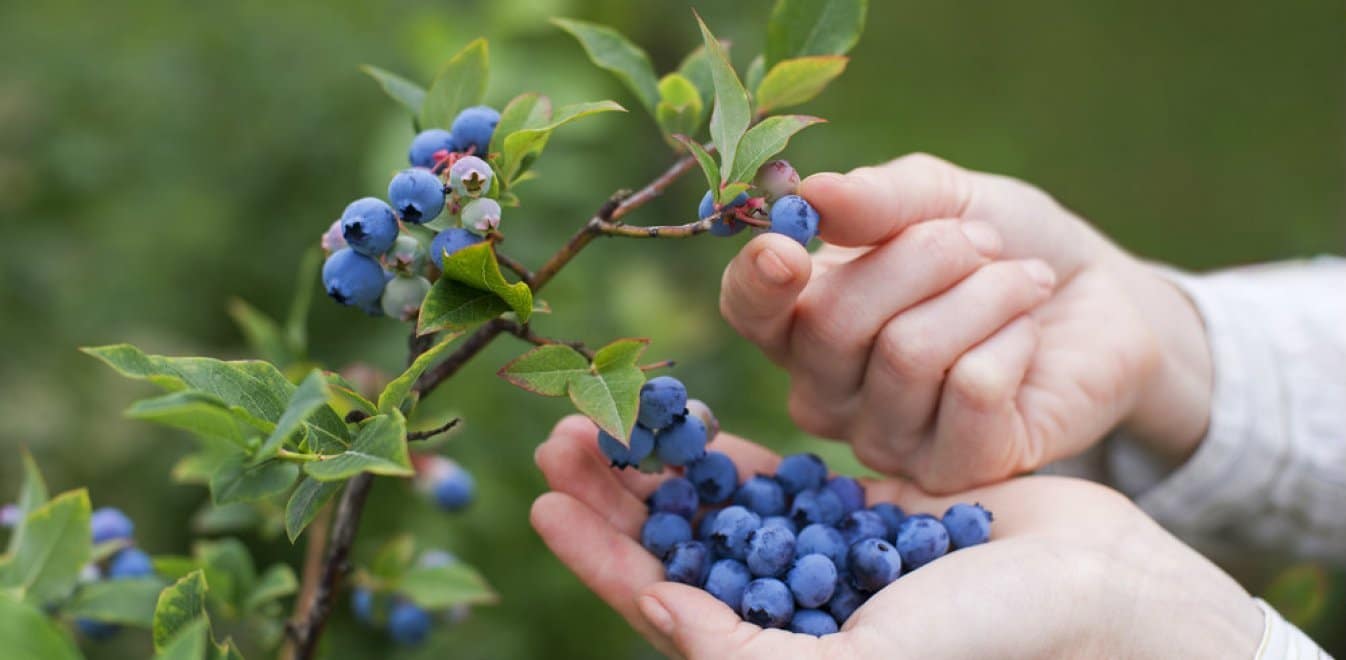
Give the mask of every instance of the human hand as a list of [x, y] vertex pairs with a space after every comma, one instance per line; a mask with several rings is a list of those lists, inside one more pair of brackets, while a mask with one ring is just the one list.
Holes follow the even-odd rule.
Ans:
[[[1262, 632], [1262, 614], [1246, 591], [1212, 564], [1160, 528], [1120, 494], [1086, 481], [1051, 477], [1020, 478], [949, 497], [933, 497], [902, 481], [865, 482], [870, 502], [891, 501], [912, 512], [942, 512], [954, 501], [978, 501], [996, 514], [991, 542], [954, 552], [901, 577], [868, 600], [837, 633], [819, 638], [755, 626], [704, 591], [664, 580], [663, 566], [636, 539], [647, 514], [644, 499], [665, 477], [611, 469], [595, 445], [595, 426], [580, 416], [563, 419], [534, 456], [552, 489], [535, 501], [530, 519], [548, 546], [590, 588], [663, 653], [688, 658], [1057, 657], [1252, 657]], [[774, 473], [779, 457], [761, 447], [721, 432], [711, 447], [732, 456], [744, 478], [756, 473]]]
[[830, 244], [811, 255], [790, 239], [767, 233], [752, 240], [724, 272], [720, 309], [728, 322], [791, 374], [790, 414], [801, 428], [818, 435], [850, 442], [861, 461], [880, 472], [907, 476], [932, 492], [948, 492], [999, 480], [1083, 451], [1120, 423], [1175, 464], [1191, 453], [1207, 425], [1211, 376], [1204, 331], [1195, 310], [1178, 290], [1037, 189], [1013, 179], [970, 171], [919, 153], [882, 166], [809, 176], [798, 191], [822, 214], [821, 237]]

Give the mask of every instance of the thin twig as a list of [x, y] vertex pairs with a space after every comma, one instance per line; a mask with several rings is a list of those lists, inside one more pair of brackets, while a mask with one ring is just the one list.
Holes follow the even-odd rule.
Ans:
[[461, 418], [454, 418], [446, 423], [433, 429], [418, 431], [408, 432], [406, 438], [408, 442], [412, 442], [429, 439], [446, 432], [454, 428], [461, 422]]
[[314, 603], [314, 597], [323, 574], [323, 561], [328, 540], [328, 533], [331, 523], [333, 506], [330, 501], [323, 507], [308, 529], [301, 587], [296, 601], [296, 611], [292, 622], [287, 623], [287, 642], [283, 657], [293, 659], [296, 653], [297, 629], [295, 622], [306, 621]]
[[571, 347], [583, 355], [589, 360], [593, 360], [594, 352], [584, 342], [572, 340], [564, 340], [543, 336], [534, 332], [529, 324], [520, 324], [515, 321], [501, 321], [505, 331], [537, 346], [554, 345], [563, 345]]
[[528, 281], [533, 277], [533, 273], [525, 266], [520, 262], [502, 252], [497, 248], [495, 251], [498, 262], [517, 275], [524, 281]]

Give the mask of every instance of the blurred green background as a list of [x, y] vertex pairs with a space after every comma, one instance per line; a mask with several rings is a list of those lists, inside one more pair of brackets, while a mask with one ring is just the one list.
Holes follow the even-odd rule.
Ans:
[[[545, 18], [559, 14], [610, 23], [649, 49], [661, 73], [699, 42], [687, 2], [540, 0], [417, 3], [341, 1], [193, 3], [147, 0], [135, 3], [4, 3], [0, 13], [0, 218], [0, 457], [0, 499], [17, 488], [16, 448], [30, 446], [56, 490], [88, 484], [96, 505], [118, 505], [136, 518], [140, 543], [154, 553], [185, 552], [205, 489], [172, 484], [167, 471], [190, 446], [183, 435], [123, 419], [119, 412], [149, 388], [121, 380], [74, 347], [129, 340], [154, 352], [239, 357], [248, 353], [225, 308], [232, 295], [279, 316], [291, 294], [298, 257], [355, 196], [382, 195], [389, 173], [404, 165], [407, 119], [356, 66], [370, 62], [424, 82], [446, 57], [478, 34], [491, 39], [490, 101], [498, 106], [521, 91], [541, 91], [561, 103], [614, 98], [634, 111], [587, 120], [558, 134], [505, 224], [512, 254], [536, 265], [616, 188], [638, 186], [667, 165], [670, 155], [636, 102]], [[850, 69], [822, 98], [802, 109], [832, 121], [797, 138], [786, 155], [804, 172], [848, 168], [919, 150], [1038, 183], [1137, 254], [1195, 269], [1343, 250], [1346, 34], [1340, 2], [1173, 2], [1166, 0], [927, 2], [876, 0]], [[443, 449], [477, 474], [480, 502], [464, 515], [444, 516], [409, 496], [404, 483], [383, 480], [375, 488], [358, 554], [366, 558], [383, 536], [407, 528], [479, 565], [505, 599], [404, 657], [651, 657], [653, 652], [560, 566], [527, 525], [528, 504], [544, 487], [530, 456], [566, 402], [531, 398], [492, 375], [521, 346], [504, 338], [431, 400], [429, 419], [462, 413], [467, 424]], [[715, 408], [726, 427], [780, 449], [808, 444], [784, 414], [785, 379], [723, 323], [715, 310], [719, 275], [738, 241], [597, 243], [545, 292], [556, 312], [539, 323], [546, 332], [598, 342], [617, 336], [651, 336], [653, 357], [678, 359], [677, 375]], [[313, 356], [333, 367], [361, 359], [393, 371], [404, 352], [404, 328], [319, 301], [311, 318]], [[1302, 567], [1276, 587], [1300, 610], [1292, 614], [1338, 654], [1346, 653], [1346, 583], [1340, 574]], [[741, 68], [760, 49], [769, 1], [693, 2], [732, 49]], [[702, 187], [694, 175], [630, 219], [649, 224], [688, 221]], [[386, 641], [351, 625], [343, 605], [329, 637], [329, 657], [383, 657]], [[149, 636], [133, 633], [89, 652], [92, 657], [143, 656]], [[285, 541], [244, 535], [265, 560], [296, 560], [300, 553]], [[1249, 588], [1261, 592], [1283, 565], [1242, 567]]]

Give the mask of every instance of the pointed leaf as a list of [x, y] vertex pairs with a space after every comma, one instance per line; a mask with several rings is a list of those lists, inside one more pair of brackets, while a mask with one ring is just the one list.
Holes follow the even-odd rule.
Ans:
[[233, 616], [241, 610], [243, 599], [252, 591], [256, 578], [255, 566], [248, 548], [236, 538], [225, 538], [215, 541], [202, 541], [195, 544], [193, 550], [194, 557], [204, 574], [206, 581], [210, 586], [209, 595], [216, 603], [226, 604]]
[[637, 361], [648, 345], [648, 339], [622, 339], [596, 350], [591, 372], [572, 378], [568, 393], [577, 409], [591, 418], [597, 425], [620, 441], [625, 442], [635, 424], [639, 401], [639, 391], [645, 380], [644, 372], [637, 366]]
[[710, 135], [720, 154], [720, 169], [722, 177], [728, 174], [733, 168], [739, 142], [751, 121], [751, 112], [748, 97], [722, 46], [698, 15], [697, 19], [702, 33], [705, 46], [710, 56], [709, 62], [715, 89], [715, 102], [710, 121]]
[[414, 83], [398, 75], [372, 65], [363, 65], [359, 69], [377, 81], [387, 95], [402, 105], [415, 116], [419, 115], [426, 96], [426, 90]]
[[485, 96], [488, 73], [488, 48], [485, 39], [476, 39], [450, 59], [439, 72], [426, 94], [420, 110], [420, 124], [422, 128], [449, 128], [453, 120], [461, 110], [481, 103]]
[[762, 80], [756, 91], [757, 113], [764, 115], [776, 110], [804, 103], [816, 97], [833, 80], [845, 70], [849, 58], [842, 56], [811, 56], [782, 61], [775, 65]]
[[248, 594], [244, 603], [244, 612], [251, 612], [271, 602], [295, 593], [298, 588], [298, 582], [293, 569], [287, 565], [278, 563], [271, 566], [258, 578], [250, 594]]
[[287, 502], [285, 514], [285, 529], [291, 543], [295, 542], [303, 531], [341, 488], [342, 482], [324, 482], [308, 477], [303, 477]]
[[466, 329], [497, 317], [511, 309], [509, 304], [494, 293], [471, 287], [442, 276], [435, 284], [421, 306], [417, 330], [419, 334], [427, 334], [443, 330], [457, 331]]
[[[228, 638], [223, 642], [213, 645], [212, 652], [209, 660], [245, 660], [232, 638]], [[259, 623], [270, 628], [279, 629], [274, 633], [267, 633], [273, 637], [267, 637], [259, 632], [259, 636], [263, 639], [273, 639], [275, 642], [262, 642], [263, 646], [268, 647], [274, 646], [279, 640], [279, 635], [283, 633], [283, 628], [279, 622], [268, 619]]]
[[[505, 302], [519, 317], [520, 322], [526, 322], [532, 313], [532, 291], [525, 282], [511, 283], [504, 278], [492, 245], [487, 241], [458, 250], [444, 259], [444, 273], [439, 280], [448, 279], [478, 290], [492, 293]], [[430, 331], [426, 326], [426, 321], [461, 308], [482, 303], [472, 301], [446, 286], [437, 293], [433, 287], [422, 307], [420, 332], [424, 334]], [[436, 299], [447, 294], [455, 294], [442, 300]], [[431, 312], [425, 311], [428, 305]]]
[[21, 659], [60, 660], [79, 660], [83, 658], [74, 642], [65, 630], [38, 608], [0, 596], [0, 637], [6, 657]]
[[174, 635], [166, 639], [161, 643], [156, 639], [156, 651], [155, 660], [202, 660], [210, 647], [209, 638], [210, 628], [208, 619], [204, 616], [184, 623], [182, 628], [176, 630]]
[[520, 129], [504, 137], [502, 155], [498, 162], [501, 173], [505, 180], [515, 183], [529, 157], [535, 157], [541, 153], [552, 133], [559, 127], [586, 116], [607, 112], [626, 112], [625, 108], [610, 100], [573, 104], [560, 107], [551, 121], [541, 126]]
[[345, 452], [304, 464], [304, 470], [309, 476], [322, 481], [343, 480], [363, 472], [389, 476], [414, 476], [407, 449], [405, 420], [399, 410], [394, 411], [373, 417], [363, 422], [350, 448]]
[[461, 336], [462, 332], [446, 333], [440, 342], [417, 357], [408, 369], [388, 384], [379, 396], [378, 405], [379, 411], [386, 413], [399, 408], [409, 395], [415, 383], [426, 369], [443, 357], [456, 339]]
[[516, 358], [501, 368], [498, 374], [507, 381], [523, 389], [545, 396], [563, 396], [567, 394], [570, 381], [575, 377], [589, 373], [589, 361], [572, 347], [564, 345], [547, 345], [535, 348]]
[[157, 423], [187, 431], [204, 438], [223, 441], [242, 449], [246, 449], [248, 439], [255, 435], [259, 429], [252, 425], [247, 414], [239, 415], [219, 398], [198, 390], [186, 390], [139, 401], [132, 405], [125, 413], [128, 417]]
[[493, 133], [490, 148], [490, 153], [503, 153], [503, 141], [506, 136], [522, 129], [543, 126], [552, 119], [552, 105], [549, 98], [541, 94], [529, 92], [519, 95], [510, 101], [501, 112], [500, 118]]
[[195, 570], [163, 590], [158, 597], [153, 618], [153, 640], [156, 651], [163, 652], [165, 645], [198, 620], [205, 621], [207, 581], [202, 570]]
[[455, 562], [434, 568], [425, 567], [411, 568], [398, 581], [398, 592], [419, 606], [429, 610], [442, 610], [462, 604], [485, 604], [498, 602], [498, 596], [490, 587], [480, 573], [470, 566], [461, 562]]
[[684, 135], [674, 135], [673, 139], [681, 143], [696, 160], [706, 179], [709, 191], [719, 191], [721, 177], [719, 167], [711, 155], [697, 142]]
[[694, 135], [700, 127], [703, 118], [704, 110], [700, 95], [694, 85], [680, 74], [673, 73], [664, 77], [659, 84], [661, 99], [657, 105], [655, 113], [657, 122], [666, 136], [677, 134]]
[[793, 135], [807, 127], [825, 121], [819, 118], [803, 115], [779, 115], [767, 118], [756, 125], [746, 133], [740, 145], [739, 159], [728, 180], [732, 182], [750, 182], [761, 165], [784, 150]]
[[577, 20], [557, 17], [550, 19], [552, 23], [569, 33], [578, 40], [593, 63], [617, 76], [652, 114], [659, 99], [656, 76], [648, 55], [616, 30], [606, 26]]
[[16, 501], [17, 511], [17, 520], [11, 534], [6, 555], [12, 555], [19, 548], [26, 533], [26, 522], [29, 515], [38, 508], [47, 503], [49, 497], [45, 480], [27, 447], [21, 449], [21, 458], [24, 476], [22, 485]]
[[843, 55], [858, 42], [864, 27], [867, 0], [778, 0], [772, 11], [768, 24], [765, 58], [768, 69], [784, 59], [812, 55]]
[[275, 456], [278, 450], [283, 447], [288, 439], [296, 433], [302, 430], [304, 421], [319, 409], [324, 408], [331, 397], [323, 373], [316, 369], [311, 371], [298, 387], [292, 392], [286, 409], [277, 421], [274, 429], [254, 455], [252, 460], [253, 466]]
[[377, 406], [358, 392], [356, 386], [345, 380], [339, 373], [329, 371], [324, 374], [330, 391], [333, 396], [330, 404], [339, 417], [344, 419], [345, 415], [352, 410], [359, 410], [371, 416], [377, 413]]
[[21, 599], [38, 606], [44, 606], [67, 596], [73, 590], [82, 569], [91, 557], [92, 543], [90, 532], [90, 504], [87, 491], [82, 489], [62, 494], [35, 509], [25, 518], [23, 538], [0, 575], [0, 588], [12, 589]]
[[282, 329], [277, 322], [242, 299], [234, 298], [229, 301], [228, 313], [240, 330], [252, 352], [263, 359], [276, 364], [285, 364], [295, 360], [291, 354]]
[[[683, 59], [679, 66], [677, 72], [684, 76], [696, 87], [705, 107], [713, 106], [715, 95], [713, 77], [710, 67], [710, 57], [704, 45], [699, 45]], [[730, 43], [724, 40], [720, 40], [721, 48], [727, 53], [730, 47]]]
[[209, 484], [213, 503], [218, 506], [239, 502], [259, 500], [282, 493], [290, 488], [299, 475], [299, 468], [294, 463], [278, 460], [271, 460], [252, 466], [242, 453], [223, 460], [212, 476]]
[[103, 580], [82, 585], [72, 599], [61, 607], [61, 614], [67, 617], [146, 628], [151, 628], [158, 597], [165, 584], [162, 579], [155, 577]]

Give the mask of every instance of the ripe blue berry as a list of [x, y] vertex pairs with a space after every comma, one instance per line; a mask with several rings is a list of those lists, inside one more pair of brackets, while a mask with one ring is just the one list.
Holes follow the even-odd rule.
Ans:
[[769, 202], [774, 202], [783, 196], [795, 194], [800, 182], [800, 178], [797, 171], [787, 160], [775, 160], [762, 165], [759, 169], [754, 179], [754, 186], [761, 191]]
[[899, 577], [902, 569], [902, 560], [897, 549], [887, 542], [880, 539], [870, 538], [858, 542], [850, 547], [847, 563], [852, 585], [861, 591], [876, 592]]
[[475, 154], [483, 156], [487, 154], [493, 133], [498, 123], [500, 116], [499, 112], [487, 105], [466, 108], [457, 115], [451, 124], [450, 131], [461, 150], [474, 149]]
[[413, 167], [431, 168], [436, 164], [435, 155], [437, 151], [450, 152], [460, 150], [453, 136], [449, 131], [441, 129], [428, 129], [417, 134], [411, 143], [408, 154], [409, 162]]
[[669, 466], [683, 466], [701, 459], [705, 455], [706, 433], [704, 425], [697, 417], [680, 417], [669, 426], [658, 432], [655, 437], [655, 452], [660, 461]]
[[710, 451], [703, 457], [687, 466], [686, 476], [696, 488], [700, 501], [706, 504], [720, 504], [732, 496], [737, 487], [738, 479], [737, 469], [731, 458], [720, 452]]
[[455, 469], [450, 470], [439, 477], [433, 487], [433, 495], [436, 502], [442, 509], [452, 512], [461, 510], [469, 505], [474, 499], [475, 481], [468, 471], [454, 464]]
[[120, 625], [88, 619], [80, 618], [75, 620], [75, 624], [80, 634], [91, 641], [102, 641], [110, 638], [116, 635], [121, 629]]
[[373, 606], [374, 602], [374, 595], [372, 591], [364, 587], [357, 587], [351, 591], [351, 607], [353, 614], [358, 621], [367, 625], [375, 625], [374, 612]]
[[895, 544], [908, 570], [914, 570], [946, 554], [949, 548], [949, 533], [938, 519], [926, 514], [917, 514], [908, 517], [900, 524]]
[[838, 573], [835, 563], [824, 554], [812, 553], [800, 557], [788, 574], [786, 582], [800, 607], [813, 608], [821, 607], [832, 598], [838, 579]]
[[887, 527], [883, 520], [878, 514], [868, 510], [861, 509], [845, 515], [837, 525], [837, 529], [841, 534], [847, 545], [852, 545], [862, 540], [871, 538], [880, 539], [886, 539], [887, 533]]
[[443, 269], [445, 254], [451, 255], [461, 249], [481, 243], [484, 239], [471, 231], [460, 228], [450, 228], [438, 233], [432, 241], [430, 251], [432, 261]]
[[90, 520], [93, 544], [97, 544], [113, 540], [131, 540], [134, 530], [134, 522], [120, 510], [112, 507], [102, 507], [92, 512]]
[[834, 528], [820, 524], [813, 524], [805, 527], [798, 533], [796, 545], [796, 555], [801, 558], [809, 554], [821, 554], [829, 558], [834, 563], [838, 570], [844, 570], [846, 566], [846, 559], [848, 547], [839, 531]]
[[677, 514], [689, 520], [695, 516], [699, 506], [699, 499], [694, 485], [688, 479], [681, 477], [672, 477], [663, 482], [649, 497], [648, 504], [651, 512], [664, 512]]
[[389, 250], [398, 236], [399, 229], [396, 217], [391, 207], [383, 201], [373, 197], [365, 197], [353, 202], [346, 207], [341, 216], [342, 230], [343, 237], [349, 247], [362, 254], [377, 258]]
[[885, 502], [881, 502], [870, 507], [870, 510], [879, 515], [883, 520], [887, 529], [885, 537], [888, 541], [896, 543], [898, 529], [902, 521], [906, 517], [904, 511], [896, 505]]
[[597, 441], [600, 449], [611, 462], [611, 466], [622, 469], [639, 464], [653, 451], [655, 440], [654, 433], [637, 425], [629, 435], [629, 446], [621, 443], [614, 437], [600, 429], [598, 433]]
[[744, 620], [765, 628], [785, 628], [794, 615], [794, 600], [789, 590], [781, 580], [773, 578], [758, 578], [749, 583], [744, 591], [740, 607], [740, 611]]
[[678, 543], [672, 547], [665, 561], [665, 575], [667, 580], [697, 587], [701, 587], [710, 567], [711, 553], [705, 544], [699, 541], [692, 540]]
[[815, 609], [802, 609], [796, 611], [790, 623], [790, 630], [793, 632], [811, 635], [818, 637], [838, 632], [838, 625], [831, 615], [823, 611]]
[[125, 548], [115, 554], [109, 562], [107, 570], [107, 577], [111, 580], [144, 577], [155, 575], [151, 558], [144, 552], [136, 548]]
[[989, 538], [993, 515], [979, 504], [968, 504], [960, 503], [952, 506], [947, 510], [942, 519], [942, 523], [948, 533], [950, 542], [954, 548], [960, 549], [986, 542]]
[[758, 475], [746, 481], [739, 489], [734, 497], [734, 503], [744, 506], [763, 517], [781, 515], [787, 512], [785, 494], [780, 484], [774, 478]]
[[638, 417], [639, 423], [657, 431], [669, 426], [685, 411], [687, 402], [687, 391], [681, 380], [668, 376], [659, 376], [646, 381], [640, 389], [640, 401]]
[[430, 631], [432, 621], [429, 613], [409, 601], [399, 600], [390, 608], [388, 619], [388, 632], [391, 638], [399, 644], [409, 646], [417, 645], [424, 641]]
[[806, 201], [797, 195], [787, 195], [777, 200], [772, 204], [769, 216], [770, 220], [770, 232], [785, 235], [806, 246], [818, 233], [819, 213]]
[[784, 515], [763, 517], [762, 526], [766, 527], [774, 526], [789, 530], [793, 534], [797, 534], [798, 529], [794, 522]]
[[827, 481], [826, 488], [837, 494], [843, 504], [843, 511], [847, 513], [865, 508], [865, 492], [863, 486], [856, 480], [847, 476], [836, 476]]
[[790, 530], [776, 526], [763, 526], [751, 533], [748, 538], [748, 546], [746, 554], [746, 563], [753, 574], [760, 577], [778, 577], [784, 574], [794, 560], [796, 540], [794, 535]]
[[692, 540], [692, 534], [690, 524], [687, 519], [675, 514], [660, 512], [652, 515], [648, 518], [642, 527], [641, 534], [641, 542], [644, 547], [658, 558], [664, 559], [672, 548], [679, 543]]
[[827, 469], [825, 464], [818, 455], [810, 453], [804, 453], [788, 456], [783, 458], [777, 469], [776, 477], [788, 495], [795, 495], [805, 490], [818, 489], [824, 486], [827, 476]]
[[402, 221], [411, 224], [420, 224], [431, 221], [439, 215], [444, 205], [443, 183], [427, 168], [410, 168], [400, 172], [393, 177], [388, 186], [388, 200]]
[[850, 584], [849, 580], [843, 579], [838, 581], [833, 595], [826, 605], [827, 610], [839, 624], [844, 624], [859, 607], [868, 599], [870, 594], [856, 589]]
[[380, 301], [380, 306], [383, 313], [392, 318], [403, 321], [409, 321], [415, 319], [422, 303], [432, 287], [428, 280], [418, 275], [412, 276], [397, 276], [388, 281], [385, 286]]
[[748, 538], [752, 532], [761, 527], [761, 517], [742, 506], [734, 505], [721, 510], [715, 517], [710, 538], [715, 550], [719, 555], [745, 561], [748, 545]]
[[[727, 220], [722, 216], [712, 221], [709, 232], [714, 235], [724, 237], [735, 235], [744, 229], [747, 225], [731, 218]], [[713, 192], [708, 190], [698, 206], [698, 218], [704, 219], [717, 213]], [[724, 208], [736, 208], [742, 206], [748, 201], [747, 193], [741, 193], [727, 204]]]
[[722, 559], [715, 562], [711, 567], [707, 575], [704, 585], [705, 590], [713, 596], [723, 602], [736, 612], [740, 611], [744, 590], [752, 578], [749, 570], [743, 562], [733, 559]]
[[486, 232], [498, 228], [501, 221], [502, 211], [500, 204], [496, 200], [486, 197], [482, 197], [469, 202], [462, 208], [461, 217], [462, 224], [481, 232]]
[[326, 291], [330, 297], [340, 304], [358, 307], [363, 309], [377, 306], [381, 295], [387, 281], [387, 275], [377, 260], [359, 253], [350, 248], [345, 248], [334, 253], [325, 261], [322, 271], [322, 280]]
[[835, 525], [840, 521], [843, 515], [843, 506], [839, 497], [833, 491], [823, 488], [806, 490], [797, 494], [791, 506], [790, 516], [800, 527], [815, 523], [821, 523], [827, 525]]
[[718, 510], [708, 510], [702, 516], [697, 525], [696, 532], [696, 539], [710, 543]]
[[449, 181], [452, 192], [463, 198], [477, 198], [489, 191], [494, 174], [489, 165], [483, 160], [475, 156], [464, 156], [456, 161], [449, 169], [450, 177]]

